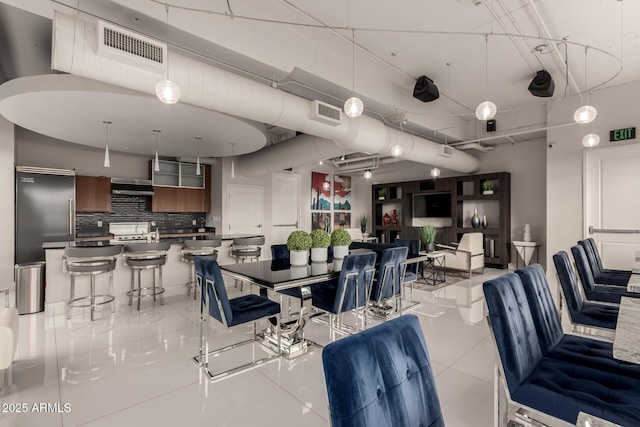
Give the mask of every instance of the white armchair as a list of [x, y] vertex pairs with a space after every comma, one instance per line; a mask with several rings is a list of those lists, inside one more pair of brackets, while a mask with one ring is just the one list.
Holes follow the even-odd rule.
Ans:
[[1, 289], [0, 293], [5, 293], [5, 308], [0, 308], [0, 370], [8, 369], [12, 364], [17, 345], [18, 337], [18, 312], [16, 308], [9, 308], [9, 303], [8, 301], [9, 289]]
[[438, 244], [435, 246], [445, 254], [446, 269], [455, 269], [468, 271], [470, 279], [473, 270], [480, 269], [484, 269], [483, 233], [464, 233], [457, 246], [450, 246]]

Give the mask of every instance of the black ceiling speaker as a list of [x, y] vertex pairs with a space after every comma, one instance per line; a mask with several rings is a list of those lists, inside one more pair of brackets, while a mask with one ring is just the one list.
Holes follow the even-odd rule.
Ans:
[[437, 87], [432, 80], [427, 77], [423, 75], [419, 77], [415, 85], [413, 92], [413, 97], [420, 100], [424, 102], [428, 102], [433, 101], [439, 98], [439, 92]]
[[550, 74], [545, 70], [541, 70], [536, 73], [536, 75], [529, 85], [528, 89], [533, 96], [542, 97], [549, 97], [553, 96], [555, 85], [553, 80]]

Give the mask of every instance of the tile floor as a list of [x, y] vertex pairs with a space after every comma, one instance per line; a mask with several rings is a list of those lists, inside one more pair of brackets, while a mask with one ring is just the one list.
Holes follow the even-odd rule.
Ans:
[[[197, 425], [220, 426], [328, 426], [327, 400], [321, 361], [321, 349], [315, 348], [305, 356], [292, 360], [279, 359], [251, 370], [211, 384], [191, 360], [199, 349], [199, 327], [194, 302], [185, 296], [167, 297], [165, 306], [155, 305], [149, 300], [143, 301], [143, 311], [137, 312], [125, 304], [118, 306], [114, 315], [107, 308], [96, 321], [89, 321], [89, 311], [75, 310], [71, 320], [49, 308], [44, 313], [20, 316], [20, 338], [11, 387], [6, 382], [0, 393], [0, 426], [126, 426], [143, 424], [157, 426]], [[419, 317], [427, 342], [446, 425], [453, 427], [491, 426], [493, 401], [493, 347], [484, 315], [486, 309], [481, 288], [483, 281], [505, 271], [486, 269], [485, 274], [432, 292], [415, 290], [414, 298], [422, 303], [411, 311]], [[210, 337], [215, 343], [231, 342], [249, 332], [247, 328], [230, 332], [210, 321]], [[251, 356], [249, 347], [214, 359], [215, 366], [223, 366]], [[327, 327], [311, 321], [307, 335], [318, 341], [329, 342]]]

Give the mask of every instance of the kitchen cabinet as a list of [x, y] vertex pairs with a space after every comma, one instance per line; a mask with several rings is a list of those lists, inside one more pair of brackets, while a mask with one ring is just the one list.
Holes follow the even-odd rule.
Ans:
[[170, 187], [154, 186], [154, 195], [152, 198], [152, 212], [210, 212], [210, 203], [206, 204], [206, 190], [202, 189], [182, 188]]
[[201, 189], [206, 187], [206, 182], [210, 169], [207, 169], [205, 165], [200, 165], [200, 175], [197, 174], [196, 164], [159, 160], [159, 171], [155, 170], [154, 159], [149, 162], [150, 174], [153, 186], [166, 186], [186, 188], [197, 188]]
[[76, 176], [75, 182], [76, 190], [76, 212], [111, 212], [111, 178], [107, 177], [83, 176]]

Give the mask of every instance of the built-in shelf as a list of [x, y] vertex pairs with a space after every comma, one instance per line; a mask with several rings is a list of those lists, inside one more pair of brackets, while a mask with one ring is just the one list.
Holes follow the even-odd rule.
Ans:
[[206, 169], [204, 165], [200, 165], [200, 170], [201, 174], [197, 176], [197, 164], [159, 160], [159, 171], [155, 171], [153, 159], [150, 163], [152, 185], [157, 186], [165, 186], [187, 188], [205, 188], [205, 174]]

